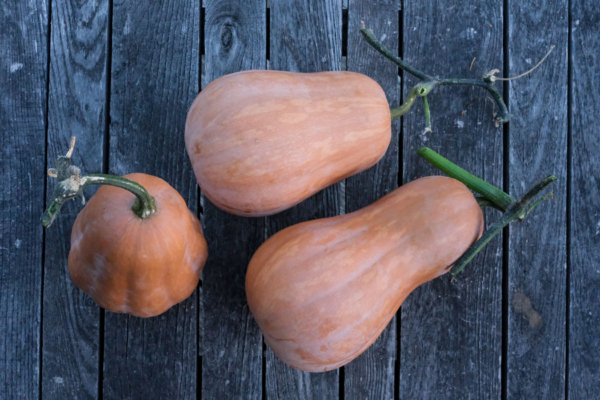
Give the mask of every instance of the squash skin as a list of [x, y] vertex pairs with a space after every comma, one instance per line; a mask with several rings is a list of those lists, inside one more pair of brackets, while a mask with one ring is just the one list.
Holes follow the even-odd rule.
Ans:
[[241, 216], [262, 216], [271, 215], [291, 207], [326, 187], [372, 166], [382, 158], [388, 148], [391, 137], [391, 119], [389, 106], [382, 88], [373, 80], [363, 75], [351, 72], [294, 73], [290, 72], [250, 70], [227, 75], [212, 82], [197, 96], [188, 113], [185, 131], [186, 148], [198, 182], [204, 194], [218, 207], [227, 212]]
[[449, 268], [483, 233], [483, 214], [471, 192], [461, 182], [445, 177], [429, 177], [416, 180], [397, 189], [371, 205], [354, 213], [296, 224], [275, 234], [258, 249], [250, 262], [246, 279], [246, 288], [249, 307], [263, 334], [267, 343], [277, 356], [294, 368], [311, 372], [324, 372], [343, 366], [359, 355], [374, 342], [395, 314], [406, 297], [418, 286], [447, 272]]
[[178, 192], [162, 179], [148, 175], [135, 173], [124, 177], [143, 185], [154, 198], [158, 212], [145, 219], [141, 219], [131, 209], [136, 197], [131, 193], [118, 187], [102, 186], [79, 214], [73, 226], [68, 264], [71, 277], [75, 284], [94, 299], [97, 304], [110, 311], [144, 317], [156, 316], [190, 296], [197, 286], [201, 271], [207, 259], [208, 251], [200, 223], [194, 214], [189, 211], [185, 202]]

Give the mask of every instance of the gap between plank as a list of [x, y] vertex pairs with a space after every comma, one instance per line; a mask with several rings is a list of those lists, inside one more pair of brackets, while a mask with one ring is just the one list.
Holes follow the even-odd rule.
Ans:
[[[348, 27], [349, 23], [349, 10], [350, 6], [349, 1], [345, 3], [346, 8], [342, 7], [341, 19], [342, 21], [341, 25], [342, 31], [341, 40], [342, 38], [341, 49], [341, 58], [342, 62], [341, 69], [347, 71], [348, 69], [347, 50], [348, 44], [348, 35], [349, 31]], [[338, 215], [346, 214], [346, 178], [340, 182], [340, 188], [338, 210]], [[338, 379], [338, 400], [345, 400], [345, 367], [343, 366], [339, 368]]]
[[[200, 341], [204, 339], [204, 335], [200, 336], [201, 324], [203, 327], [202, 298], [202, 275], [201, 273], [197, 289], [197, 306], [196, 347], [197, 366], [196, 375], [196, 399], [201, 400], [202, 396], [203, 380], [202, 381], [203, 369], [203, 355], [204, 343]], [[203, 59], [205, 52], [205, 45], [204, 41], [205, 37], [205, 8], [202, 0], [200, 2], [199, 29], [199, 34], [198, 69], [196, 93], [200, 93], [202, 89]], [[204, 214], [202, 196], [202, 192], [200, 187], [197, 183], [197, 216], [202, 226]]]
[[[48, 0], [48, 11], [47, 36], [46, 40], [47, 48], [46, 73], [46, 82], [45, 80], [46, 91], [44, 121], [45, 138], [44, 171], [44, 178], [43, 200], [42, 204], [44, 209], [46, 208], [48, 177], [45, 170], [48, 165], [48, 151], [49, 129], [49, 95], [50, 85], [51, 35], [52, 9], [52, 0]], [[40, 312], [39, 317], [40, 325], [39, 329], [38, 366], [38, 384], [39, 398], [42, 399], [42, 379], [43, 357], [43, 315], [44, 293], [45, 260], [46, 230], [42, 227], [42, 242], [40, 292]]]
[[565, 294], [566, 298], [565, 309], [565, 393], [565, 399], [568, 400], [569, 396], [569, 353], [570, 331], [570, 293], [571, 271], [571, 190], [572, 181], [571, 177], [572, 173], [572, 104], [573, 96], [572, 47], [572, 0], [568, 0], [568, 30], [567, 53], [568, 58], [567, 63], [568, 90], [567, 99], [567, 180], [566, 185], [567, 189], [566, 202], [566, 222], [567, 226], [566, 235], [566, 279]]
[[[266, 69], [269, 70], [270, 50], [270, 26], [271, 22], [270, 7], [270, 2], [271, 1], [267, 0], [266, 5], [265, 15], [266, 33], [265, 37], [266, 45], [266, 62], [265, 60]], [[267, 400], [266, 379], [267, 373], [266, 358], [267, 348], [266, 343], [263, 336], [261, 331], [262, 345], [262, 364], [261, 362], [262, 370], [261, 378], [262, 398], [263, 400]], [[268, 217], [265, 216], [263, 219], [264, 227], [264, 234], [263, 243], [267, 240], [269, 235], [268, 228]]]
[[[502, 247], [503, 251], [502, 266], [502, 306], [501, 367], [501, 399], [506, 400], [508, 395], [508, 322], [509, 272], [509, 232], [510, 227], [507, 226], [502, 233]], [[509, 194], [510, 183], [509, 178], [510, 152], [510, 122], [504, 124], [503, 129], [503, 190]], [[509, 76], [509, 23], [508, 0], [503, 0], [503, 72], [504, 76]], [[503, 98], [508, 108], [509, 106], [509, 81], [503, 81]]]
[[[105, 102], [104, 106], [105, 110], [105, 121], [103, 141], [102, 173], [109, 174], [110, 130], [110, 124], [111, 120], [110, 113], [111, 89], [112, 69], [112, 41], [113, 19], [113, 0], [108, 0], [107, 32], [106, 59], [106, 65]], [[104, 355], [105, 312], [105, 310], [99, 306], [99, 318], [98, 373], [98, 400], [103, 399], [103, 381], [104, 377], [103, 373]]]
[[[396, 315], [396, 357], [394, 375], [394, 400], [400, 400], [400, 379], [401, 357], [401, 323], [402, 307], [401, 305]], [[404, 119], [402, 116], [399, 123], [400, 127], [398, 143], [399, 148], [398, 155], [398, 171], [397, 186], [402, 187], [404, 170], [403, 163], [404, 139]], [[398, 56], [404, 60], [404, 46], [403, 42], [404, 38], [404, 0], [399, 0], [398, 7], [398, 29], [399, 33], [398, 48]], [[397, 68], [398, 70], [400, 98], [399, 104], [403, 104], [404, 100], [403, 92], [404, 82], [404, 72], [401, 68]]]

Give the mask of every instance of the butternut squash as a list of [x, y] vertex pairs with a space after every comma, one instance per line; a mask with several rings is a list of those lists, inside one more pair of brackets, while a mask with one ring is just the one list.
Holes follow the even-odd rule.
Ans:
[[382, 158], [388, 147], [391, 136], [391, 119], [389, 106], [382, 88], [373, 80], [363, 75], [351, 72], [294, 73], [290, 72], [252, 70], [227, 75], [210, 83], [196, 98], [188, 113], [185, 130], [186, 147], [198, 182], [204, 194], [220, 209], [241, 216], [260, 216], [271, 215], [291, 207], [329, 185], [369, 168]]
[[275, 234], [260, 247], [252, 258], [247, 272], [246, 287], [249, 307], [268, 344], [275, 354], [290, 366], [304, 371], [321, 372], [339, 368], [354, 359], [372, 344], [393, 317], [406, 297], [418, 286], [447, 272], [449, 268], [483, 233], [483, 215], [476, 199], [463, 183], [448, 177], [425, 177], [402, 186], [368, 207], [349, 214], [297, 224]]

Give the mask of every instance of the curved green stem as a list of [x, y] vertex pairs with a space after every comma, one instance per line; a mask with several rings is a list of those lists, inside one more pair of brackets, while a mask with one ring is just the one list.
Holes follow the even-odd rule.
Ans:
[[545, 198], [540, 199], [530, 206], [530, 203], [548, 186], [558, 179], [555, 176], [551, 175], [538, 183], [522, 197], [511, 205], [503, 216], [484, 233], [481, 238], [468, 249], [454, 264], [451, 273], [454, 277], [474, 258], [477, 253], [510, 223], [520, 219], [530, 211], [536, 205]]
[[417, 96], [418, 95], [414, 94], [411, 90], [407, 99], [404, 103], [397, 107], [390, 109], [391, 119], [393, 120], [400, 117], [410, 110], [409, 109], [412, 107]]
[[[494, 109], [494, 117], [497, 122], [503, 123], [508, 122], [510, 117], [507, 106], [504, 102], [502, 97], [489, 78], [485, 77], [481, 80], [454, 78], [440, 79], [432, 77], [406, 63], [381, 44], [372, 31], [362, 28], [360, 31], [367, 43], [403, 70], [411, 74], [421, 80], [430, 82], [432, 86], [430, 90], [437, 86], [478, 86], [484, 88], [491, 94], [498, 110]], [[414, 101], [413, 97], [411, 104], [407, 104], [411, 98], [410, 94], [407, 102], [400, 106], [391, 110], [394, 119], [406, 113]]]
[[136, 201], [132, 207], [132, 210], [141, 218], [146, 218], [157, 211], [154, 197], [150, 195], [144, 187], [138, 183], [129, 179], [113, 175], [99, 174], [91, 174], [83, 177], [84, 181], [83, 187], [82, 189], [90, 185], [108, 185], [118, 187], [127, 190], [136, 196]]
[[438, 168], [449, 176], [462, 182], [470, 189], [483, 196], [505, 211], [515, 200], [510, 196], [501, 190], [464, 170], [432, 150], [426, 147], [422, 147], [417, 154]]
[[67, 156], [59, 157], [55, 163], [55, 168], [48, 171], [49, 175], [57, 178], [58, 182], [55, 188], [51, 202], [42, 217], [42, 222], [45, 227], [49, 227], [57, 216], [63, 204], [68, 200], [78, 197], [85, 203], [85, 198], [82, 191], [89, 185], [108, 185], [118, 187], [129, 191], [136, 196], [136, 200], [131, 210], [141, 218], [147, 218], [157, 211], [154, 199], [143, 186], [138, 183], [125, 178], [111, 175], [99, 174], [93, 174], [85, 176], [80, 176], [80, 169], [73, 164], [70, 156], [74, 142], [72, 138], [72, 145]]
[[435, 81], [423, 81], [414, 86], [409, 93], [406, 101], [398, 107], [390, 109], [392, 120], [401, 116], [408, 112], [414, 103], [415, 99], [419, 96], [425, 97], [435, 86]]
[[510, 118], [509, 112], [507, 107], [503, 100], [502, 95], [498, 91], [493, 84], [473, 79], [463, 79], [452, 78], [448, 79], [441, 79], [437, 81], [440, 86], [478, 86], [487, 90], [492, 96], [494, 102], [498, 109], [494, 111], [495, 118], [502, 123], [508, 122]]

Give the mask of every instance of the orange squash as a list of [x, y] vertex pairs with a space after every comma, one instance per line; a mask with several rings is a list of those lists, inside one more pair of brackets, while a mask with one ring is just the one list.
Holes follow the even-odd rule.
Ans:
[[191, 160], [197, 180], [204, 194], [220, 209], [241, 216], [260, 216], [271, 215], [291, 207], [329, 185], [369, 168], [382, 158], [388, 147], [391, 136], [391, 119], [389, 106], [382, 88], [373, 80], [363, 75], [351, 72], [294, 73], [290, 72], [253, 70], [226, 75], [210, 83], [198, 96], [189, 110], [185, 130], [186, 149]]
[[181, 195], [161, 178], [139, 173], [123, 176], [140, 184], [154, 197], [158, 212], [148, 218], [140, 219], [131, 209], [136, 198], [132, 193], [117, 187], [102, 186], [79, 214], [73, 226], [68, 264], [71, 277], [75, 284], [94, 299], [96, 303], [107, 310], [144, 317], [156, 316], [189, 297], [198, 285], [201, 270], [206, 262], [208, 251], [200, 223], [194, 214], [189, 211]]
[[366, 350], [377, 338], [395, 314], [406, 297], [418, 286], [447, 272], [449, 268], [481, 235], [483, 230], [483, 214], [475, 198], [463, 183], [447, 177], [429, 177], [418, 179], [399, 188], [368, 207], [349, 214], [297, 224], [275, 234], [260, 247], [251, 260], [246, 277], [246, 288], [249, 307], [263, 334], [266, 342], [278, 357], [291, 366], [304, 371], [319, 372], [331, 370], [344, 365]]
[[73, 226], [68, 264], [70, 275], [75, 284], [94, 299], [97, 304], [112, 312], [127, 313], [141, 317], [157, 316], [190, 296], [197, 286], [201, 271], [206, 261], [208, 252], [200, 223], [194, 214], [189, 211], [182, 196], [166, 182], [158, 177], [138, 173], [119, 177], [108, 175], [94, 175], [80, 176], [78, 168], [72, 165], [69, 151], [66, 157], [59, 157], [56, 170], [49, 171], [54, 177], [57, 170], [59, 182], [56, 187], [53, 200], [43, 219], [46, 228], [50, 225], [66, 199], [82, 196], [83, 188], [91, 184], [113, 185], [101, 187], [78, 215]]

